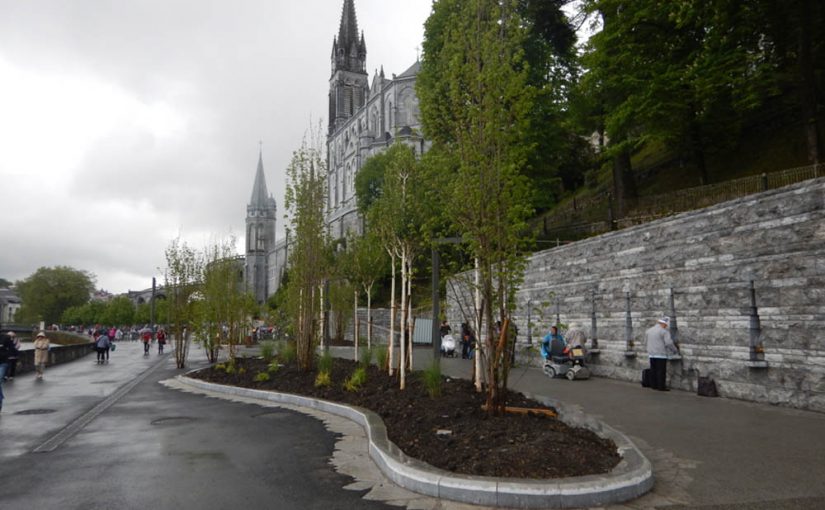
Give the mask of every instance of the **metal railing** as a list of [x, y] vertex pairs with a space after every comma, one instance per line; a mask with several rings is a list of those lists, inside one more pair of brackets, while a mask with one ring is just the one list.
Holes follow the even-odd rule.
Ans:
[[609, 194], [599, 193], [586, 199], [567, 203], [558, 210], [543, 218], [539, 234], [539, 238], [579, 239], [637, 225], [682, 212], [708, 207], [719, 203], [820, 177], [825, 177], [825, 164], [819, 164], [786, 169], [775, 172], [751, 176], [639, 198], [628, 203], [627, 214], [620, 218], [615, 218]]

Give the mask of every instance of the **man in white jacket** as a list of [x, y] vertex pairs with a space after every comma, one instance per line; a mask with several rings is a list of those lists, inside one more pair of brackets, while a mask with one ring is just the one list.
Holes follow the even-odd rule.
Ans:
[[670, 354], [676, 353], [677, 349], [672, 339], [668, 330], [670, 319], [666, 316], [658, 320], [656, 325], [650, 328], [646, 332], [647, 348], [650, 362], [651, 378], [651, 388], [660, 391], [670, 391], [667, 387], [667, 360]]

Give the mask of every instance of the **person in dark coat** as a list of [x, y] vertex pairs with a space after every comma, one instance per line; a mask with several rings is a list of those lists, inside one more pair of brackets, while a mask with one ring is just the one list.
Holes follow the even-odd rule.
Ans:
[[10, 365], [9, 360], [12, 356], [17, 356], [18, 352], [15, 346], [14, 342], [10, 336], [6, 334], [2, 334], [0, 337], [0, 412], [2, 408], [4, 396], [2, 389], [3, 382]]

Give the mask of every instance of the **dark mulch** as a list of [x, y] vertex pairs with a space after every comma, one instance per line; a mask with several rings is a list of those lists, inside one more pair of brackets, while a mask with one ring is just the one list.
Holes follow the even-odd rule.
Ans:
[[[256, 382], [253, 377], [266, 370], [267, 364], [261, 359], [238, 359], [234, 375], [210, 368], [194, 373], [192, 377], [223, 384], [298, 394], [359, 406], [376, 412], [385, 422], [390, 440], [408, 455], [440, 468], [460, 474], [502, 477], [543, 479], [606, 473], [619, 463], [620, 459], [613, 441], [601, 438], [589, 430], [570, 427], [556, 419], [545, 416], [525, 415], [488, 416], [481, 408], [485, 397], [475, 392], [471, 381], [444, 378], [441, 397], [430, 398], [419, 373], [408, 375], [406, 390], [399, 390], [397, 377], [390, 377], [373, 366], [369, 368], [367, 382], [359, 392], [349, 392], [343, 389], [343, 381], [351, 375], [357, 365], [350, 360], [335, 359], [331, 387], [319, 388], [314, 387], [315, 373], [303, 373], [295, 366], [283, 366], [266, 382]], [[519, 394], [510, 392], [508, 406], [538, 408], [542, 405]], [[437, 434], [448, 429], [452, 434]]]

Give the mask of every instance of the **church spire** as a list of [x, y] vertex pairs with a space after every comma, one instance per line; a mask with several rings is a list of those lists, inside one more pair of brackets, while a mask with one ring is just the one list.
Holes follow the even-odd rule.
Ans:
[[359, 35], [356, 15], [355, 11], [354, 0], [344, 0], [338, 38], [338, 44], [344, 48], [349, 49], [353, 43], [357, 44]]
[[259, 151], [259, 159], [251, 197], [249, 205], [254, 208], [262, 209], [267, 208], [269, 195], [268, 194], [263, 167], [262, 158], [262, 145]]

